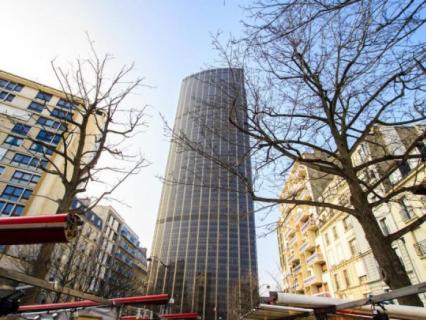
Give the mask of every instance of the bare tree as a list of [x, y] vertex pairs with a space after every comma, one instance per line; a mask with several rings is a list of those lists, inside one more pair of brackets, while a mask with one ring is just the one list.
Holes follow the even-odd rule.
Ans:
[[[128, 79], [135, 66], [124, 66], [115, 74], [109, 74], [109, 68], [112, 57], [108, 54], [101, 58], [97, 55], [91, 42], [91, 57], [87, 59], [77, 59], [76, 64], [71, 71], [65, 71], [52, 60], [52, 67], [61, 89], [65, 94], [68, 109], [57, 115], [64, 129], [60, 134], [60, 141], [57, 147], [36, 137], [28, 137], [38, 144], [38, 152], [42, 152], [49, 163], [43, 170], [46, 174], [58, 177], [62, 184], [63, 191], [59, 197], [50, 200], [57, 202], [56, 213], [73, 212], [72, 203], [76, 196], [86, 191], [89, 183], [105, 183], [104, 191], [93, 199], [85, 208], [89, 210], [98, 204], [100, 200], [108, 196], [130, 176], [136, 174], [148, 164], [142, 155], [129, 152], [126, 140], [138, 133], [139, 129], [147, 124], [144, 121], [145, 108], [129, 108], [122, 105], [126, 98], [142, 85], [142, 77], [135, 80]], [[45, 244], [41, 248], [34, 266], [33, 275], [40, 278], [45, 278], [50, 266], [51, 257], [55, 244]], [[35, 290], [25, 298], [25, 302], [34, 302], [40, 290]], [[101, 157], [106, 160], [99, 163]], [[80, 208], [76, 212], [83, 213]]]
[[[239, 91], [223, 87], [221, 95], [228, 95], [228, 112], [230, 124], [251, 138], [251, 150], [236, 163], [228, 163], [214, 151], [191, 140], [181, 132], [172, 132], [174, 142], [209, 159], [219, 166], [238, 176], [255, 201], [268, 205], [281, 204], [295, 206], [306, 205], [345, 212], [355, 217], [364, 229], [369, 244], [382, 272], [383, 280], [393, 289], [410, 285], [409, 278], [391, 244], [406, 233], [419, 227], [426, 219], [426, 214], [393, 234], [384, 234], [375, 218], [374, 210], [407, 194], [424, 194], [426, 181], [424, 173], [425, 139], [425, 72], [421, 63], [426, 55], [424, 42], [419, 35], [424, 26], [425, 1], [359, 1], [282, 1], [259, 2], [247, 9], [252, 20], [245, 23], [245, 36], [222, 45], [216, 37], [214, 44], [229, 67], [245, 69], [247, 106], [235, 95]], [[283, 180], [295, 162], [317, 171], [319, 175], [332, 182], [335, 188], [348, 188], [347, 198], [338, 202], [332, 201], [333, 191], [315, 199], [305, 199], [298, 196], [300, 188], [284, 197], [279, 195]], [[406, 185], [400, 185], [392, 178], [408, 164], [417, 174]], [[253, 180], [243, 174], [239, 168], [249, 156], [252, 160]], [[423, 305], [417, 295], [398, 299], [402, 304]], [[218, 129], [203, 125], [204, 135], [222, 136]], [[397, 140], [391, 130], [400, 130], [405, 138]], [[370, 151], [363, 158], [361, 152], [364, 147]], [[371, 172], [379, 173], [372, 178]]]

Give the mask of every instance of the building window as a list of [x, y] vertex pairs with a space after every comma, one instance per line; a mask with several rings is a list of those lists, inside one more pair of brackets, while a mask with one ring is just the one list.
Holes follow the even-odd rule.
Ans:
[[343, 274], [345, 281], [345, 283], [346, 287], [350, 287], [350, 280], [347, 269], [345, 269], [343, 270]]
[[22, 144], [23, 140], [24, 139], [14, 136], [10, 135], [5, 139], [4, 143], [9, 144], [15, 146], [20, 146]]
[[351, 218], [348, 216], [343, 219], [343, 223], [345, 231], [351, 230], [353, 227], [352, 223], [351, 222]]
[[9, 185], [7, 185], [4, 190], [0, 197], [11, 201], [17, 201], [21, 199], [29, 199], [32, 193], [32, 189], [26, 189]]
[[2, 147], [0, 147], [0, 160], [2, 160], [7, 152], [7, 149]]
[[406, 160], [404, 163], [403, 162], [399, 168], [398, 168], [400, 172], [402, 177], [404, 177], [408, 175], [411, 170], [410, 166]]
[[337, 240], [338, 238], [337, 230], [335, 226], [334, 225], [332, 229], [334, 240]]
[[64, 119], [68, 121], [72, 119], [72, 113], [70, 112], [65, 111], [58, 108], [54, 108], [51, 112], [50, 115], [57, 118], [62, 119]]
[[425, 162], [426, 156], [426, 147], [424, 142], [422, 141], [417, 141], [416, 144], [415, 143], [417, 149], [421, 156], [423, 162], [424, 160]]
[[8, 91], [0, 91], [0, 100], [11, 102], [15, 97], [16, 96], [12, 94], [7, 92]]
[[28, 184], [35, 184], [39, 181], [40, 177], [39, 175], [33, 174], [18, 170], [16, 170], [13, 175], [11, 179], [12, 182]]
[[336, 288], [336, 290], [339, 290], [340, 289], [340, 285], [338, 277], [338, 274], [334, 274], [333, 277], [334, 275], [334, 280]]
[[409, 220], [413, 218], [414, 216], [413, 209], [408, 203], [407, 199], [401, 199], [399, 203], [400, 203], [401, 209], [400, 211], [402, 219], [404, 222]]
[[19, 92], [22, 90], [23, 86], [20, 84], [10, 81], [2, 79], [0, 79], [0, 87], [13, 91]]
[[34, 141], [30, 147], [30, 150], [36, 152], [41, 153], [47, 155], [52, 155], [53, 153], [53, 149], [49, 147], [45, 146], [42, 145], [42, 144], [35, 142]]
[[37, 168], [43, 168], [47, 166], [47, 160], [41, 160], [35, 157], [33, 157], [19, 153], [16, 153], [10, 162], [17, 165], [22, 165]]
[[0, 212], [2, 215], [6, 215], [11, 216], [11, 215], [16, 216], [21, 216], [23, 212], [24, 208], [24, 206], [19, 204], [11, 203], [3, 201], [0, 201]]
[[59, 107], [71, 110], [75, 108], [74, 104], [66, 100], [61, 98], [58, 102], [57, 105]]
[[363, 162], [366, 160], [368, 153], [367, 145], [364, 143], [362, 144], [361, 144], [359, 149], [358, 151], [359, 157], [362, 163]]
[[52, 96], [51, 94], [46, 93], [42, 91], [39, 91], [36, 96], [36, 99], [42, 100], [48, 102], [51, 100]]
[[29, 110], [32, 110], [40, 113], [41, 112], [44, 110], [44, 105], [41, 104], [37, 102], [32, 101], [28, 107]]
[[386, 236], [390, 234], [389, 229], [387, 224], [386, 217], [385, 217], [381, 219], [380, 218], [379, 223], [383, 233]]
[[328, 233], [325, 233], [324, 235], [326, 244], [329, 245], [330, 245], [330, 243]]
[[367, 177], [371, 180], [376, 180], [377, 178], [375, 171], [372, 169], [368, 169], [367, 172]]
[[352, 256], [353, 256], [359, 253], [358, 247], [357, 246], [356, 241], [357, 240], [353, 239], [348, 242], [351, 255]]
[[0, 166], [0, 175], [4, 172], [5, 168], [4, 166]]
[[30, 126], [20, 123], [16, 123], [14, 127], [12, 128], [12, 132], [22, 135], [27, 135], [29, 131], [31, 128]]
[[45, 127], [49, 127], [55, 129], [61, 130], [62, 131], [66, 130], [66, 125], [57, 121], [40, 116], [37, 120], [37, 124], [38, 124]]
[[43, 141], [49, 143], [56, 144], [54, 145], [58, 144], [61, 138], [62, 137], [58, 134], [55, 134], [45, 130], [40, 130], [36, 138], [38, 140]]

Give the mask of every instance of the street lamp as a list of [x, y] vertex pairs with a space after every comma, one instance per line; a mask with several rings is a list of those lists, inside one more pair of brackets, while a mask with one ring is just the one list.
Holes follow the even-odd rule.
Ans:
[[[164, 277], [162, 291], [164, 294], [166, 284], [167, 276], [168, 276], [168, 272], [170, 265], [163, 262], [162, 260], [155, 256], [151, 256], [147, 258], [148, 263], [149, 262], [154, 262], [152, 261], [156, 260], [163, 266], [165, 270], [164, 273]], [[171, 296], [170, 300], [174, 302], [174, 300]]]

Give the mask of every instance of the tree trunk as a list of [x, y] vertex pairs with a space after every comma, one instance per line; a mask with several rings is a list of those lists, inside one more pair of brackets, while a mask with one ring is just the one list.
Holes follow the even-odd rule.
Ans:
[[[45, 279], [51, 267], [51, 257], [55, 247], [55, 243], [47, 243], [42, 245], [33, 266], [33, 276], [40, 279]], [[22, 304], [32, 304], [37, 303], [37, 299], [41, 293], [41, 289], [37, 287], [28, 290], [22, 300]], [[72, 204], [73, 199], [71, 195], [64, 195], [63, 199], [60, 204], [56, 211], [56, 214], [59, 214], [68, 212]]]
[[[356, 217], [364, 230], [366, 238], [372, 250], [374, 257], [378, 263], [382, 279], [391, 289], [395, 289], [412, 285], [404, 266], [396, 253], [392, 247], [392, 243], [388, 240], [382, 232], [380, 227], [373, 213], [372, 209], [368, 204], [367, 200], [362, 201], [361, 196], [356, 196], [354, 197], [352, 192], [352, 204], [359, 214]], [[416, 306], [424, 306], [418, 295], [412, 295], [410, 296], [402, 297], [397, 299], [400, 304]]]

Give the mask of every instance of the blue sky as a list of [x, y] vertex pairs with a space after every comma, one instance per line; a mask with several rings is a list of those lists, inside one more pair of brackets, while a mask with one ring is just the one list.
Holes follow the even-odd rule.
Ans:
[[[75, 58], [87, 56], [89, 50], [85, 32], [95, 41], [98, 54], [109, 53], [114, 55], [113, 67], [133, 62], [137, 65], [133, 76], [143, 76], [151, 87], [140, 90], [127, 101], [134, 106], [150, 105], [149, 128], [132, 142], [153, 164], [137, 176], [130, 179], [117, 192], [115, 196], [129, 205], [113, 204], [139, 235], [144, 245], [150, 248], [161, 191], [161, 183], [156, 176], [161, 176], [164, 172], [169, 143], [163, 135], [163, 125], [159, 115], [160, 111], [172, 124], [174, 118], [181, 81], [186, 76], [209, 66], [222, 66], [211, 44], [211, 35], [221, 31], [224, 40], [231, 33], [237, 36], [241, 31], [240, 20], [245, 16], [239, 5], [248, 3], [244, 1], [207, 0], [203, 1], [176, 0], [158, 1], [127, 0], [65, 1], [45, 0], [31, 1], [15, 0], [2, 3], [2, 18], [0, 24], [2, 35], [0, 54], [1, 69], [53, 86], [57, 85], [49, 63], [53, 59], [65, 66]], [[258, 259], [261, 284], [269, 283], [274, 286], [270, 273], [278, 277], [278, 254], [276, 235], [272, 234], [266, 238], [258, 239]]]

